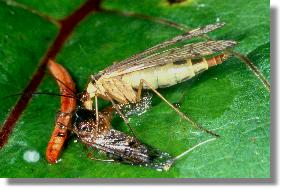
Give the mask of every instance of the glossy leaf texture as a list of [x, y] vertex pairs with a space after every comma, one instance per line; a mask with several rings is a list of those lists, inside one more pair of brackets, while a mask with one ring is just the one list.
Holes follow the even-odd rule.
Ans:
[[[159, 90], [170, 102], [180, 104], [180, 110], [189, 115], [201, 125], [220, 134], [220, 138], [197, 148], [175, 163], [168, 172], [160, 172], [150, 168], [134, 166], [117, 163], [109, 163], [90, 160], [86, 155], [90, 150], [76, 140], [74, 136], [70, 137], [58, 164], [50, 165], [45, 159], [45, 150], [53, 129], [56, 113], [60, 106], [59, 97], [54, 96], [34, 95], [32, 99], [17, 123], [7, 144], [0, 151], [0, 177], [21, 177], [114, 178], [260, 178], [270, 178], [270, 94], [258, 78], [241, 60], [234, 57], [224, 63], [207, 71], [193, 79], [172, 87]], [[157, 43], [181, 33], [173, 24], [162, 24], [151, 18], [161, 18], [193, 28], [216, 22], [225, 22], [227, 26], [208, 35], [214, 39], [231, 39], [239, 42], [235, 50], [249, 58], [269, 81], [270, 79], [270, 48], [269, 1], [245, 0], [230, 1], [210, 0], [189, 0], [171, 5], [165, 0], [123, 0], [119, 1], [107, 0], [102, 2], [102, 8], [124, 13], [104, 12], [92, 13], [76, 27], [55, 60], [68, 69], [76, 82], [79, 92], [85, 88], [90, 74], [94, 74], [115, 62], [126, 58]], [[40, 61], [55, 38], [59, 28], [31, 11], [20, 7], [8, 5], [0, 0], [0, 97], [22, 92], [36, 70]], [[174, 156], [211, 137], [207, 134], [196, 129], [192, 129], [190, 124], [184, 121], [160, 99], [153, 94], [151, 107], [143, 114], [130, 116], [130, 121], [140, 140]], [[21, 0], [20, 3], [56, 19], [62, 19], [81, 5], [84, 1], [52, 1], [48, 3]], [[0, 120], [2, 124], [16, 102], [18, 96], [1, 99]], [[37, 91], [59, 93], [55, 81], [47, 74]], [[118, 130], [128, 131], [122, 120], [116, 117], [111, 125]], [[40, 157], [34, 160], [33, 153], [28, 160], [25, 155], [32, 151]], [[125, 12], [135, 14], [135, 16], [126, 16]]]

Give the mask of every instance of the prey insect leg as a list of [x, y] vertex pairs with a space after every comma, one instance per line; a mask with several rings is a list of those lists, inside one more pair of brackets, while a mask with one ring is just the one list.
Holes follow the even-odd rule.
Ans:
[[157, 95], [166, 103], [175, 111], [176, 111], [177, 114], [181, 117], [187, 121], [192, 124], [192, 126], [206, 132], [207, 133], [212, 135], [216, 137], [220, 137], [221, 136], [211, 131], [204, 128], [198, 124], [189, 117], [183, 113], [171, 103], [161, 95], [158, 91], [154, 89], [152, 85], [145, 80], [143, 79], [141, 79], [140, 82], [139, 88], [141, 84], [143, 87], [143, 83], [144, 83]]

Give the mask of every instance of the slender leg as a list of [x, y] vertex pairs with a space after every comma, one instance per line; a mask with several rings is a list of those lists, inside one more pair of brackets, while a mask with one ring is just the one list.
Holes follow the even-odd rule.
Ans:
[[157, 91], [153, 88], [151, 84], [150, 84], [146, 81], [143, 79], [141, 79], [140, 84], [142, 83], [142, 84], [144, 83], [156, 94], [165, 102], [174, 110], [181, 116], [179, 117], [181, 117], [187, 121], [192, 124], [192, 126], [201, 130], [207, 132], [207, 133], [217, 137], [221, 137], [219, 135], [211, 131], [206, 129], [199, 125], [194, 121], [186, 115], [179, 110], [179, 109], [174, 106], [167, 100]]
[[96, 120], [97, 126], [99, 123], [99, 118], [98, 105], [98, 99], [96, 95], [95, 97], [95, 106], [96, 116]]
[[140, 82], [138, 88], [136, 101], [139, 102], [140, 102], [142, 90], [143, 88], [143, 80], [140, 80]]
[[216, 138], [211, 138], [213, 139], [209, 139], [198, 144], [197, 144], [194, 146], [186, 150], [171, 160], [175, 161], [178, 160], [183, 157], [185, 156], [190, 152], [196, 148], [211, 141], [216, 140]]
[[129, 128], [132, 134], [135, 138], [137, 138], [134, 131], [130, 125], [128, 119], [126, 117], [121, 111], [118, 106], [110, 96], [107, 92], [105, 93], [106, 95], [109, 99], [118, 113], [125, 122], [126, 124]]

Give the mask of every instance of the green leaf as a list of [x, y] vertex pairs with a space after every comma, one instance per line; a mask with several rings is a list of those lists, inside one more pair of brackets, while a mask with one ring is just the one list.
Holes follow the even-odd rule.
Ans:
[[39, 2], [34, 0], [35, 1], [25, 0], [17, 0], [17, 2], [22, 4], [26, 5], [32, 9], [37, 10], [42, 13], [50, 16], [54, 18], [61, 19], [67, 16], [74, 10], [80, 6], [84, 1], [82, 0], [70, 0], [72, 1], [66, 0], [61, 0], [59, 1], [55, 0], [43, 1]]
[[[0, 151], [0, 177], [74, 177], [84, 178], [88, 177], [111, 178], [133, 177], [142, 178], [164, 178], [168, 177], [183, 178], [270, 178], [270, 95], [262, 83], [242, 61], [234, 57], [224, 63], [207, 71], [191, 80], [169, 88], [159, 90], [169, 101], [180, 104], [180, 110], [187, 114], [203, 126], [220, 134], [220, 138], [197, 148], [175, 163], [168, 172], [159, 172], [153, 169], [122, 164], [93, 161], [87, 158], [88, 149], [71, 136], [58, 164], [50, 165], [45, 159], [45, 150], [53, 129], [56, 113], [60, 105], [59, 97], [49, 96], [34, 96], [18, 122], [7, 144]], [[208, 35], [214, 39], [231, 39], [240, 42], [234, 50], [248, 57], [258, 68], [266, 78], [270, 81], [269, 1], [248, 0], [250, 1], [191, 0], [171, 5], [164, 0], [154, 0], [138, 1], [126, 0], [118, 1], [109, 0], [103, 1], [102, 8], [145, 15], [158, 18], [163, 18], [193, 28], [220, 21], [226, 23], [225, 27]], [[90, 74], [94, 74], [117, 61], [124, 59], [159, 42], [182, 33], [178, 28], [141, 17], [133, 17], [107, 12], [92, 13], [76, 27], [57, 57], [57, 61], [69, 70], [81, 92], [85, 87]], [[32, 12], [0, 2], [0, 97], [22, 92], [36, 70], [40, 61], [55, 38], [58, 28]], [[140, 140], [174, 156], [211, 137], [206, 133], [191, 128], [190, 124], [184, 121], [162, 101], [154, 95], [150, 109], [140, 115], [132, 115], [130, 121]], [[67, 15], [79, 5], [82, 1], [68, 2], [53, 1], [49, 4], [33, 1], [20, 1], [47, 15], [59, 18]], [[0, 120], [2, 124], [18, 98], [12, 97], [1, 100]], [[47, 75], [37, 92], [58, 92], [56, 82]], [[22, 156], [28, 151], [36, 151], [40, 157], [37, 162], [27, 162]], [[123, 122], [117, 118], [112, 122], [114, 129], [127, 130]]]

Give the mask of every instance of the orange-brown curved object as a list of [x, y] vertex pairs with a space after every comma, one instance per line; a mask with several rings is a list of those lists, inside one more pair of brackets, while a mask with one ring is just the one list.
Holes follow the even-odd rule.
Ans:
[[61, 98], [61, 107], [60, 112], [57, 117], [55, 127], [47, 147], [46, 154], [46, 158], [49, 163], [56, 163], [58, 160], [61, 152], [63, 148], [64, 142], [66, 141], [68, 134], [68, 129], [71, 124], [72, 113], [76, 108], [76, 98], [67, 97], [65, 96], [70, 96], [75, 97], [75, 85], [71, 77], [67, 71], [60, 65], [56, 63], [52, 60], [49, 60], [48, 64], [48, 68], [51, 73], [56, 80], [60, 90]]
[[206, 60], [208, 64], [208, 66], [209, 68], [217, 65], [220, 64], [230, 57], [230, 55], [226, 53], [224, 53], [219, 55], [206, 59]]

